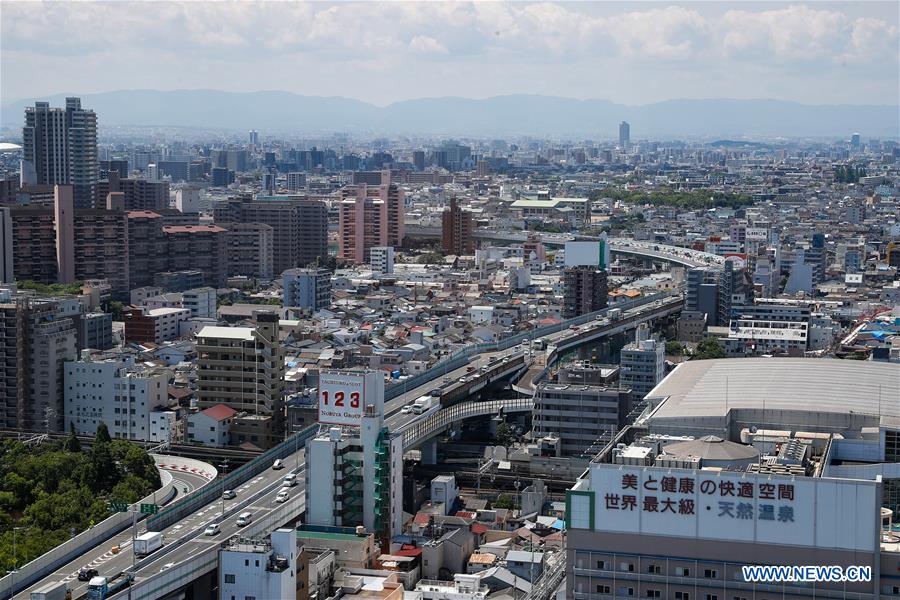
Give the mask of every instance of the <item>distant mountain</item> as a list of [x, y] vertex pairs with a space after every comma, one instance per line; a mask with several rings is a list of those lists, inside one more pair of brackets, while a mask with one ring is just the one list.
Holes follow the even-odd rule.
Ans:
[[[178, 90], [174, 91], [130, 90], [82, 95], [83, 105], [97, 111], [101, 127], [130, 125], [244, 130], [254, 128], [266, 132], [330, 132], [411, 133], [461, 135], [564, 135], [585, 139], [616, 134], [619, 120], [630, 121], [633, 139], [667, 136], [699, 137], [848, 136], [856, 131], [865, 136], [900, 136], [900, 111], [897, 106], [875, 105], [808, 105], [775, 100], [674, 100], [638, 106], [621, 105], [605, 100], [581, 100], [535, 95], [509, 95], [478, 100], [456, 97], [426, 98], [397, 102], [384, 107], [342, 97], [305, 96], [281, 91], [240, 93], [205, 90]], [[24, 107], [38, 100], [49, 100], [53, 106], [63, 106], [65, 94], [52, 97], [18, 101], [2, 107], [2, 126], [17, 127], [22, 123]]]

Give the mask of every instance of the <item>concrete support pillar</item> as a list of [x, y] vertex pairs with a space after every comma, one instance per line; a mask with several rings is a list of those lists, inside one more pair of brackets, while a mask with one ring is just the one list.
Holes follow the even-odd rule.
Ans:
[[423, 443], [420, 447], [421, 457], [421, 464], [426, 465], [435, 465], [437, 462], [437, 441], [435, 437]]

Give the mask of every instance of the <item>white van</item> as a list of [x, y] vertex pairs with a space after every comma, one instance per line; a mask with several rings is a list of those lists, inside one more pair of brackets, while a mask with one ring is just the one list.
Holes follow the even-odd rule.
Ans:
[[289, 488], [282, 488], [279, 492], [276, 497], [276, 503], [283, 503], [287, 501], [290, 497]]
[[297, 478], [297, 474], [291, 473], [283, 477], [283, 485], [288, 487], [292, 487], [298, 484]]
[[280, 459], [276, 459], [273, 464], [272, 467], [273, 470], [279, 470], [283, 468], [284, 466], [283, 461]]
[[236, 521], [236, 525], [240, 527], [244, 527], [252, 522], [252, 514], [249, 512], [245, 512], [239, 515]]

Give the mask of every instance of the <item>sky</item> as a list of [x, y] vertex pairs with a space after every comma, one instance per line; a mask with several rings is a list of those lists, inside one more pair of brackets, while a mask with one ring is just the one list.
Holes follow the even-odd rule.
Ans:
[[213, 89], [231, 91], [284, 90], [306, 95], [350, 97], [380, 105], [415, 98], [445, 96], [477, 98], [520, 93], [603, 99], [635, 105], [679, 98], [771, 98], [811, 104], [900, 104], [900, 5], [896, 2], [700, 2], [672, 3], [650, 2], [339, 2], [20, 2], [4, 0], [0, 9], [0, 104], [65, 92], [83, 94], [126, 89]]

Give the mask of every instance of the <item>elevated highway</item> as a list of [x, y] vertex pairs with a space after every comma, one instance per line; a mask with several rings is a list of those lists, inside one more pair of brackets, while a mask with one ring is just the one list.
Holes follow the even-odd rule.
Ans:
[[[608, 238], [610, 253], [621, 254], [680, 265], [689, 268], [702, 266], [721, 267], [724, 263], [724, 257], [701, 251], [674, 246], [625, 238]], [[528, 235], [524, 232], [514, 232], [479, 229], [474, 232], [474, 238], [492, 241], [519, 243], [526, 241]], [[561, 234], [537, 232], [539, 238], [545, 245], [553, 247], [563, 247], [567, 241], [598, 241], [599, 237], [570, 234]], [[406, 234], [413, 237], [439, 238], [441, 234], [440, 227], [428, 227], [412, 224], [406, 224]]]
[[[297, 486], [291, 500], [283, 504], [274, 503], [283, 475], [293, 470], [302, 482], [305, 465], [305, 441], [315, 434], [316, 428], [310, 427], [254, 459], [239, 469], [201, 488], [147, 520], [138, 531], [162, 531], [165, 547], [138, 561], [130, 552], [130, 531], [126, 540], [120, 540], [120, 551], [103, 562], [102, 575], [111, 576], [134, 569], [136, 579], [130, 590], [131, 599], [157, 598], [181, 588], [213, 571], [219, 546], [234, 534], [264, 534], [297, 518], [304, 511], [303, 484]], [[535, 365], [546, 365], [560, 349], [597, 339], [622, 327], [634, 327], [637, 319], [650, 319], [680, 306], [680, 295], [673, 293], [665, 293], [621, 305], [624, 317], [612, 327], [602, 322], [608, 309], [514, 336], [495, 343], [474, 345], [417, 377], [385, 389], [385, 423], [391, 430], [404, 434], [404, 447], [413, 447], [433, 437], [454, 423], [467, 418], [497, 413], [501, 407], [510, 413], [531, 410], [531, 398], [477, 402], [459, 402], [497, 382], [526, 372]], [[29, 590], [70, 575], [110, 551], [110, 544], [102, 544], [69, 563], [66, 568], [48, 575], [15, 598], [27, 598]], [[403, 414], [402, 407], [439, 387], [445, 408], [423, 419], [419, 415]], [[238, 514], [247, 510], [254, 514], [254, 524], [240, 530], [234, 522]], [[203, 536], [203, 530], [211, 523], [220, 523], [221, 532], [214, 536]], [[222, 502], [222, 489], [236, 489], [237, 498]], [[84, 592], [85, 584], [75, 581], [73, 598], [79, 598]], [[287, 467], [275, 472], [270, 468], [275, 458], [281, 458]], [[546, 344], [547, 351], [535, 351], [532, 343], [539, 340]], [[128, 592], [122, 592], [117, 598], [128, 598]]]

